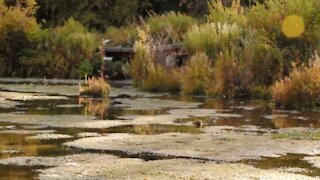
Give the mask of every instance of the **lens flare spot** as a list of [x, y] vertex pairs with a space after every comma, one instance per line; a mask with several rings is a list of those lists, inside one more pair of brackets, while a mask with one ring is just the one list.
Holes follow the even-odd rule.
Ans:
[[300, 16], [296, 15], [290, 15], [285, 18], [282, 24], [282, 32], [289, 38], [296, 38], [302, 35], [302, 34], [305, 30], [305, 24], [303, 20]]

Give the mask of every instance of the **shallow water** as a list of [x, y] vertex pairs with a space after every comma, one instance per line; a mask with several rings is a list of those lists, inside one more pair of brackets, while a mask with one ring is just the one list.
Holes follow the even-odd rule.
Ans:
[[[70, 140], [78, 139], [77, 134], [85, 132], [94, 132], [103, 135], [111, 133], [125, 133], [145, 135], [152, 135], [172, 132], [197, 134], [203, 132], [194, 123], [201, 122], [203, 127], [210, 126], [230, 126], [234, 127], [251, 126], [257, 126], [261, 128], [274, 129], [298, 127], [320, 128], [320, 111], [306, 111], [302, 112], [292, 111], [286, 111], [274, 109], [271, 102], [259, 100], [234, 100], [230, 101], [218, 99], [208, 99], [204, 97], [195, 97], [175, 95], [160, 95], [152, 98], [156, 99], [181, 101], [186, 102], [197, 102], [204, 103], [197, 108], [210, 109], [214, 109], [217, 113], [242, 115], [239, 117], [221, 117], [217, 118], [209, 117], [192, 117], [175, 120], [175, 123], [166, 125], [160, 124], [138, 125], [127, 125], [103, 129], [54, 128], [43, 127], [42, 130], [52, 129], [58, 131], [55, 133], [70, 135], [74, 137]], [[47, 100], [25, 101], [19, 103], [23, 103], [13, 108], [0, 108], [0, 113], [28, 114], [35, 115], [81, 115], [85, 116], [92, 115], [98, 119], [107, 120], [121, 120], [120, 116], [133, 115], [166, 115], [169, 108], [143, 110], [121, 107], [117, 106], [119, 99], [96, 99], [88, 97], [70, 97], [66, 100]], [[68, 149], [61, 144], [69, 140], [28, 140], [28, 137], [35, 134], [0, 134], [0, 157], [1, 159], [19, 156], [60, 156], [83, 152], [76, 149]], [[244, 160], [243, 163], [249, 164], [259, 168], [266, 169], [289, 167], [295, 167], [307, 169], [307, 172], [301, 173], [311, 176], [320, 176], [320, 170], [311, 166], [310, 164], [303, 160], [303, 155], [293, 155], [295, 154], [274, 158], [264, 158], [261, 160]], [[32, 167], [0, 166], [0, 177], [6, 179], [17, 179], [23, 177], [27, 179], [37, 178], [37, 174], [34, 170], [40, 167]], [[26, 129], [25, 125], [10, 123], [0, 123], [0, 130], [7, 130], [14, 126], [14, 129]], [[136, 155], [148, 160], [170, 158], [172, 157], [153, 157], [150, 155]], [[124, 157], [127, 155], [122, 152], [103, 152]], [[121, 83], [117, 82], [117, 87], [121, 89]]]

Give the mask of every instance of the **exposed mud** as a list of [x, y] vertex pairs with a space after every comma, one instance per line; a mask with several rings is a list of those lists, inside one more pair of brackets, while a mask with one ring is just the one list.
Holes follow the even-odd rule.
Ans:
[[283, 140], [275, 139], [269, 134], [260, 135], [247, 133], [242, 133], [222, 130], [219, 128], [207, 128], [205, 134], [191, 134], [169, 133], [149, 136], [143, 135], [121, 134], [111, 134], [107, 136], [80, 139], [75, 141], [66, 143], [67, 146], [92, 150], [119, 150], [124, 151], [130, 154], [148, 153], [163, 156], [184, 157], [188, 158], [210, 160], [228, 162], [236, 162], [245, 159], [258, 159], [262, 157], [277, 157], [288, 153], [314, 155], [320, 154], [320, 141], [302, 140]]
[[[173, 159], [169, 160], [143, 161], [139, 159], [118, 158], [110, 155], [92, 154], [80, 154], [76, 155], [66, 156], [63, 157], [49, 158], [25, 157], [13, 158], [6, 160], [0, 160], [0, 164], [26, 166], [46, 166], [52, 168], [43, 169], [39, 170], [40, 173], [39, 178], [44, 179], [124, 179], [204, 179], [279, 179], [279, 177], [286, 179], [314, 179], [310, 177], [289, 173], [285, 173], [273, 170], [262, 170], [243, 164], [216, 164], [212, 162], [204, 162], [193, 160]], [[238, 173], [240, 169], [242, 173]]]

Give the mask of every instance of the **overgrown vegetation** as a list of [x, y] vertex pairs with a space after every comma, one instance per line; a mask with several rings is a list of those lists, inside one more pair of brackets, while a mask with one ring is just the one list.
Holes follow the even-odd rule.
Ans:
[[[313, 52], [320, 49], [320, 2], [315, 0], [227, 0], [157, 1], [149, 0], [124, 2], [116, 1], [82, 1], [74, 0], [66, 2], [61, 0], [54, 1], [20, 0], [11, 1], [5, 0], [0, 0], [0, 76], [43, 77], [78, 78], [100, 74], [106, 69], [111, 73], [110, 77], [125, 77], [132, 76], [136, 86], [148, 91], [163, 92], [181, 92], [185, 94], [191, 94], [216, 96], [228, 98], [241, 97], [270, 97], [272, 88], [272, 95], [277, 105], [288, 108], [316, 107], [319, 103], [317, 65], [317, 60], [308, 63]], [[128, 72], [129, 63], [123, 58], [115, 58], [115, 62], [109, 63], [103, 61], [101, 42], [110, 39], [108, 46], [133, 47], [136, 52]], [[181, 51], [175, 49], [171, 54], [160, 48], [169, 44], [181, 45]], [[172, 12], [158, 13], [169, 7], [174, 7]], [[202, 15], [195, 18], [195, 12]], [[179, 61], [174, 61], [175, 55]]]
[[272, 95], [275, 102], [277, 106], [281, 106], [285, 108], [312, 108], [316, 107], [317, 103], [319, 103], [320, 97], [320, 57], [316, 54], [314, 58], [310, 59], [309, 65], [305, 67], [297, 67], [294, 65], [293, 69], [289, 75], [289, 76], [276, 82], [272, 89]]

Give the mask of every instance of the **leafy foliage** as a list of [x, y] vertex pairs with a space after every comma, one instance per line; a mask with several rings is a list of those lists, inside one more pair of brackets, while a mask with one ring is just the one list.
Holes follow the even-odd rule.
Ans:
[[[22, 68], [21, 59], [26, 51], [35, 47], [39, 42], [42, 32], [39, 25], [37, 24], [36, 20], [33, 16], [37, 7], [35, 1], [33, 0], [24, 1], [25, 5], [24, 7], [20, 6], [20, 5], [12, 7], [7, 7], [4, 1], [2, 0], [0, 2], [0, 45], [0, 55], [3, 63], [0, 71], [2, 75], [21, 75], [23, 72]], [[1, 69], [5, 67], [7, 69]]]

